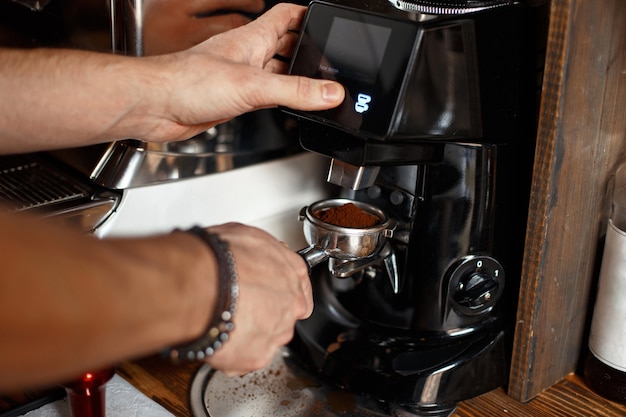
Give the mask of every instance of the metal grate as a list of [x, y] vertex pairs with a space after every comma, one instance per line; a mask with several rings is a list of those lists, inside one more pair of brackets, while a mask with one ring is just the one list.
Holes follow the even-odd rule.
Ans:
[[27, 156], [12, 156], [8, 157], [0, 157], [0, 203], [3, 211], [19, 211], [82, 198], [89, 196], [89, 190], [73, 179], [59, 173], [38, 161]]

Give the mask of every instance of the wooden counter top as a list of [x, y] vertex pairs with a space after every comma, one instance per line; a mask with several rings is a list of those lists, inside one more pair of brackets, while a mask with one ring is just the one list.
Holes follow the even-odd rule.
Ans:
[[[464, 402], [459, 405], [454, 417], [496, 417], [501, 416], [524, 417], [622, 417], [626, 416], [626, 407], [608, 401], [588, 390], [579, 375], [571, 374], [541, 393], [535, 398], [527, 403], [521, 403], [510, 398], [503, 389], [497, 389], [481, 396]], [[139, 361], [126, 363], [118, 367], [118, 374], [127, 380], [145, 394], [163, 406], [177, 417], [190, 417], [189, 396], [190, 387], [195, 373], [200, 366], [196, 364], [177, 366], [170, 364], [159, 357], [150, 357]]]

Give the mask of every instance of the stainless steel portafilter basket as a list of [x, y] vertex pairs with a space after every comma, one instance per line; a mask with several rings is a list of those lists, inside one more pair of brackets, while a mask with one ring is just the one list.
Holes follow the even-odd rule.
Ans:
[[[375, 206], [367, 203], [346, 199], [329, 199], [316, 202], [301, 209], [299, 219], [303, 224], [303, 228], [305, 239], [309, 246], [298, 251], [311, 268], [329, 258], [347, 261], [351, 261], [366, 258], [377, 252], [382, 246], [386, 238], [391, 237], [393, 233], [392, 222], [384, 212]], [[377, 217], [380, 221], [372, 227], [356, 228], [338, 226], [321, 220], [314, 214], [320, 211], [341, 205], [352, 203], [362, 210]]]

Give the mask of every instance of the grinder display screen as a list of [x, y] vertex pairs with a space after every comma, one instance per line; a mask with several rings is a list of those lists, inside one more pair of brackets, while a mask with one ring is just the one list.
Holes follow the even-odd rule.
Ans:
[[326, 59], [319, 64], [320, 71], [370, 84], [374, 84], [378, 75], [388, 43], [391, 29], [387, 27], [373, 25], [342, 18], [334, 17], [326, 43], [322, 53]]
[[395, 109], [418, 38], [419, 27], [416, 23], [331, 4], [312, 2], [308, 9], [301, 35], [289, 70], [290, 74], [339, 81], [346, 89], [346, 99], [338, 108], [319, 112], [307, 112], [291, 111], [299, 116], [323, 123], [331, 124], [364, 136], [383, 138], [388, 134]]

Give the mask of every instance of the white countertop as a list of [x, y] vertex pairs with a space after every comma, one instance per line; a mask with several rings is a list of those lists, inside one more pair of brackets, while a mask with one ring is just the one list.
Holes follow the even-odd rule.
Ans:
[[238, 222], [259, 227], [269, 232], [295, 249], [299, 249], [304, 242], [301, 223], [298, 219], [298, 213], [302, 207], [328, 197], [333, 187], [326, 182], [329, 160], [316, 154], [306, 152], [284, 158], [223, 172], [155, 185], [124, 190], [121, 204], [106, 222], [97, 229], [96, 234], [101, 237], [143, 235], [168, 232], [175, 228], [185, 229], [194, 225], [207, 226], [230, 222]]

